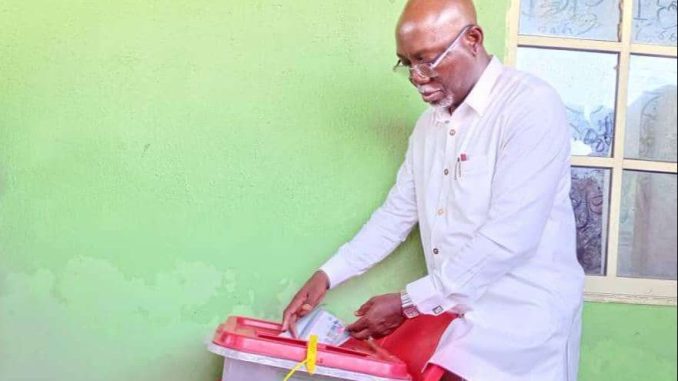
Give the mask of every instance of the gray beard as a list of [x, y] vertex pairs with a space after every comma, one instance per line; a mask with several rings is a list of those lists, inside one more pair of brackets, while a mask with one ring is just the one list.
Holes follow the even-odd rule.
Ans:
[[444, 109], [446, 110], [451, 108], [455, 104], [454, 99], [452, 96], [448, 96], [433, 106], [437, 109]]

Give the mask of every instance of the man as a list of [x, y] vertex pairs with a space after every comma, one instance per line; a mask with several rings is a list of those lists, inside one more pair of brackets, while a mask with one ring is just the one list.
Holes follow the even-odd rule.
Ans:
[[450, 311], [461, 315], [448, 328], [430, 362], [448, 370], [447, 380], [462, 378], [472, 381], [569, 381], [577, 379], [584, 271], [577, 262], [575, 222], [570, 199], [570, 135], [564, 107], [556, 92], [541, 80], [506, 67], [483, 49], [484, 31], [477, 25], [475, 8], [471, 0], [409, 0], [397, 28], [398, 66], [409, 72], [410, 81], [432, 107], [419, 119], [410, 139], [407, 153], [396, 183], [383, 204], [350, 243], [346, 244], [305, 284], [284, 312], [283, 329], [294, 329], [295, 321], [320, 303], [327, 290], [367, 270], [391, 253], [418, 222], [429, 275], [408, 285], [402, 292], [373, 297], [357, 311], [358, 321], [348, 327], [353, 336], [360, 339], [388, 335], [406, 320], [420, 314], [437, 315]]

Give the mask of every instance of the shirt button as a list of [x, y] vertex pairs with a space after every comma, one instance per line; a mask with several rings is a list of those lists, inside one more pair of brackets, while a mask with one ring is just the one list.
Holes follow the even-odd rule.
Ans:
[[448, 176], [450, 172], [449, 169], [445, 169], [444, 171], [444, 175], [447, 176]]
[[440, 253], [439, 249], [435, 248], [434, 250], [433, 248], [433, 253], [434, 255], [438, 255]]
[[445, 214], [445, 210], [443, 209], [439, 209], [438, 211], [438, 215], [441, 216]]
[[452, 129], [451, 131], [450, 129], [450, 134], [451, 136], [455, 136], [457, 132], [455, 131], [457, 130]]

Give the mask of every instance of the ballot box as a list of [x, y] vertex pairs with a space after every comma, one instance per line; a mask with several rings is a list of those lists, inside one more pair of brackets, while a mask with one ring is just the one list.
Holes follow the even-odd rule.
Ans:
[[[282, 381], [289, 375], [291, 370], [307, 359], [309, 349], [308, 342], [282, 336], [281, 324], [243, 317], [232, 317], [218, 327], [212, 340], [208, 345], [209, 351], [223, 357], [224, 363], [222, 381]], [[311, 376], [306, 366], [301, 366], [288, 380], [293, 381], [310, 380], [325, 381], [351, 380], [356, 381], [412, 381], [406, 364], [383, 349], [375, 342], [366, 343], [352, 340], [339, 347], [317, 344], [315, 355], [315, 369]]]

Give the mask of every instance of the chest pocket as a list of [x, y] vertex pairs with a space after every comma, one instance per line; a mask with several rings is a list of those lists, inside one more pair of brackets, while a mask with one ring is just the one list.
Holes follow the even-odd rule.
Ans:
[[474, 175], [487, 174], [491, 169], [488, 156], [482, 156], [478, 155], [473, 157], [467, 161], [458, 163], [459, 166], [457, 180], [461, 182], [469, 179], [473, 180]]
[[485, 156], [477, 155], [470, 158], [466, 161], [457, 163], [456, 174], [453, 181], [452, 187], [453, 191], [452, 200], [456, 209], [462, 213], [470, 217], [485, 216], [489, 210], [491, 194], [491, 185], [493, 173], [493, 163], [490, 162], [490, 156]]

